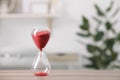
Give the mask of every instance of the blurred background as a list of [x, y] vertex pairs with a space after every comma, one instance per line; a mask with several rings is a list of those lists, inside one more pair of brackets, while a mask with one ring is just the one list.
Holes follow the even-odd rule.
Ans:
[[38, 51], [39, 51], [35, 45], [31, 37], [31, 33], [34, 26], [35, 27], [48, 26], [51, 30], [51, 36], [49, 41], [45, 48], [43, 50], [46, 54], [52, 66], [52, 69], [99, 69], [108, 69], [112, 70], [116, 69], [120, 69], [120, 30], [120, 11], [119, 13], [120, 9], [119, 3], [120, 5], [120, 0], [66, 0], [0, 0], [0, 69], [30, 69], [35, 56], [36, 56]]

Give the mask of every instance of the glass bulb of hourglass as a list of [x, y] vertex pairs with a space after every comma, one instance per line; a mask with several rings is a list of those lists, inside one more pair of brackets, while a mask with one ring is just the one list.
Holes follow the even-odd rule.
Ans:
[[46, 45], [50, 37], [50, 30], [47, 28], [41, 27], [43, 28], [34, 28], [32, 32], [32, 36], [33, 40], [40, 51], [42, 51], [42, 50]]
[[41, 53], [40, 51], [35, 58], [35, 60], [33, 62], [32, 69], [36, 77], [37, 76], [47, 76], [50, 71], [51, 66], [50, 65], [48, 60], [47, 57], [44, 52]]
[[42, 28], [44, 27], [40, 28], [35, 28], [32, 33], [32, 36], [33, 40], [35, 43], [37, 47], [40, 51], [41, 52], [38, 52], [37, 56], [36, 56], [32, 66], [32, 70], [34, 71], [35, 76], [47, 76], [50, 71], [50, 67], [51, 67], [47, 57], [43, 51], [42, 50], [46, 45], [49, 39], [50, 35], [50, 30], [46, 28]]

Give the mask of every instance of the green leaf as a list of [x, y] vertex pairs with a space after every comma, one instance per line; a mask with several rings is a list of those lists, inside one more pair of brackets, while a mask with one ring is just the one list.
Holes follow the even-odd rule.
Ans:
[[88, 57], [88, 61], [89, 60], [93, 63], [95, 64], [96, 60], [97, 62], [96, 58], [97, 60], [96, 56], [91, 56], [93, 57]]
[[83, 24], [81, 25], [80, 26], [81, 29], [84, 30], [89, 30], [89, 23], [88, 19], [84, 16], [83, 15], [82, 20]]
[[117, 40], [120, 41], [120, 32], [117, 36]]
[[99, 69], [98, 62], [97, 64], [98, 58], [98, 56], [94, 56], [86, 58], [90, 61], [91, 61], [91, 64], [85, 65], [85, 67], [90, 68]]
[[103, 62], [104, 62], [104, 65], [107, 66], [112, 62], [117, 59], [117, 53], [114, 53], [108, 56], [106, 56], [106, 57]]
[[85, 67], [95, 69], [100, 69], [96, 66], [98, 65], [92, 64], [89, 64], [85, 65]]
[[107, 47], [105, 48], [112, 49], [115, 42], [115, 40], [116, 39], [113, 38], [105, 40], [105, 42], [104, 42], [106, 46]]
[[107, 30], [108, 30], [112, 29], [112, 25], [108, 20], [105, 24]]
[[81, 25], [80, 28], [83, 30], [88, 30], [88, 26]]
[[97, 49], [96, 46], [89, 44], [87, 45], [87, 49], [90, 53], [94, 53]]
[[113, 53], [111, 57], [112, 57], [112, 61], [116, 60], [116, 59], [118, 55], [117, 53]]
[[82, 15], [83, 23], [87, 23], [87, 25], [89, 21], [88, 20], [84, 15], [83, 17]]
[[106, 10], [108, 12], [112, 9], [114, 2], [112, 0], [109, 6]]
[[79, 33], [78, 31], [77, 35], [80, 36], [85, 37], [89, 37], [90, 35], [91, 34], [87, 34]]
[[104, 34], [104, 32], [100, 31], [98, 32], [97, 33], [94, 37], [95, 42], [96, 41], [99, 41], [103, 38]]
[[108, 57], [106, 57], [106, 58], [103, 62], [104, 67], [107, 67], [111, 62], [110, 58]]
[[95, 66], [91, 64], [87, 64], [87, 65], [84, 66], [88, 68], [93, 68], [94, 70]]
[[94, 5], [98, 15], [101, 16], [105, 16], [105, 15], [101, 9], [99, 8], [97, 4]]

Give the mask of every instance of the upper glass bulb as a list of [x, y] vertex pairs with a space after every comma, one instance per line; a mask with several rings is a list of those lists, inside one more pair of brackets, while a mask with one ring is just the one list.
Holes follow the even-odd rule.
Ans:
[[32, 32], [32, 37], [37, 47], [42, 51], [42, 50], [46, 45], [50, 37], [50, 30], [49, 29], [45, 27], [40, 27], [42, 28], [34, 28]]

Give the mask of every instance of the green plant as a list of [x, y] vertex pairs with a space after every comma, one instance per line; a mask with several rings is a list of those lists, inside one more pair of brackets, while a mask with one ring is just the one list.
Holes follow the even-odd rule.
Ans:
[[[92, 64], [88, 64], [84, 66], [88, 68], [101, 69], [106, 69], [110, 66], [112, 62], [117, 61], [118, 52], [114, 50], [114, 47], [116, 43], [119, 43], [120, 45], [120, 32], [117, 32], [114, 27], [118, 22], [118, 19], [113, 21], [109, 18], [110, 16], [113, 20], [119, 12], [119, 6], [115, 11], [113, 8], [114, 4], [113, 0], [108, 7], [104, 10], [103, 10], [96, 4], [94, 5], [97, 15], [92, 17], [92, 21], [93, 19], [94, 21], [97, 25], [95, 27], [94, 32], [90, 30], [91, 25], [90, 24], [90, 20], [84, 16], [82, 16], [82, 23], [79, 27], [80, 31], [76, 33], [78, 34], [77, 35], [81, 37], [88, 38], [92, 39], [92, 42], [87, 44], [86, 43], [86, 48], [89, 53], [92, 56], [88, 57], [84, 57], [87, 58], [91, 63]], [[105, 30], [100, 30], [101, 27], [105, 28], [103, 29]], [[112, 13], [111, 15], [109, 14]]]

